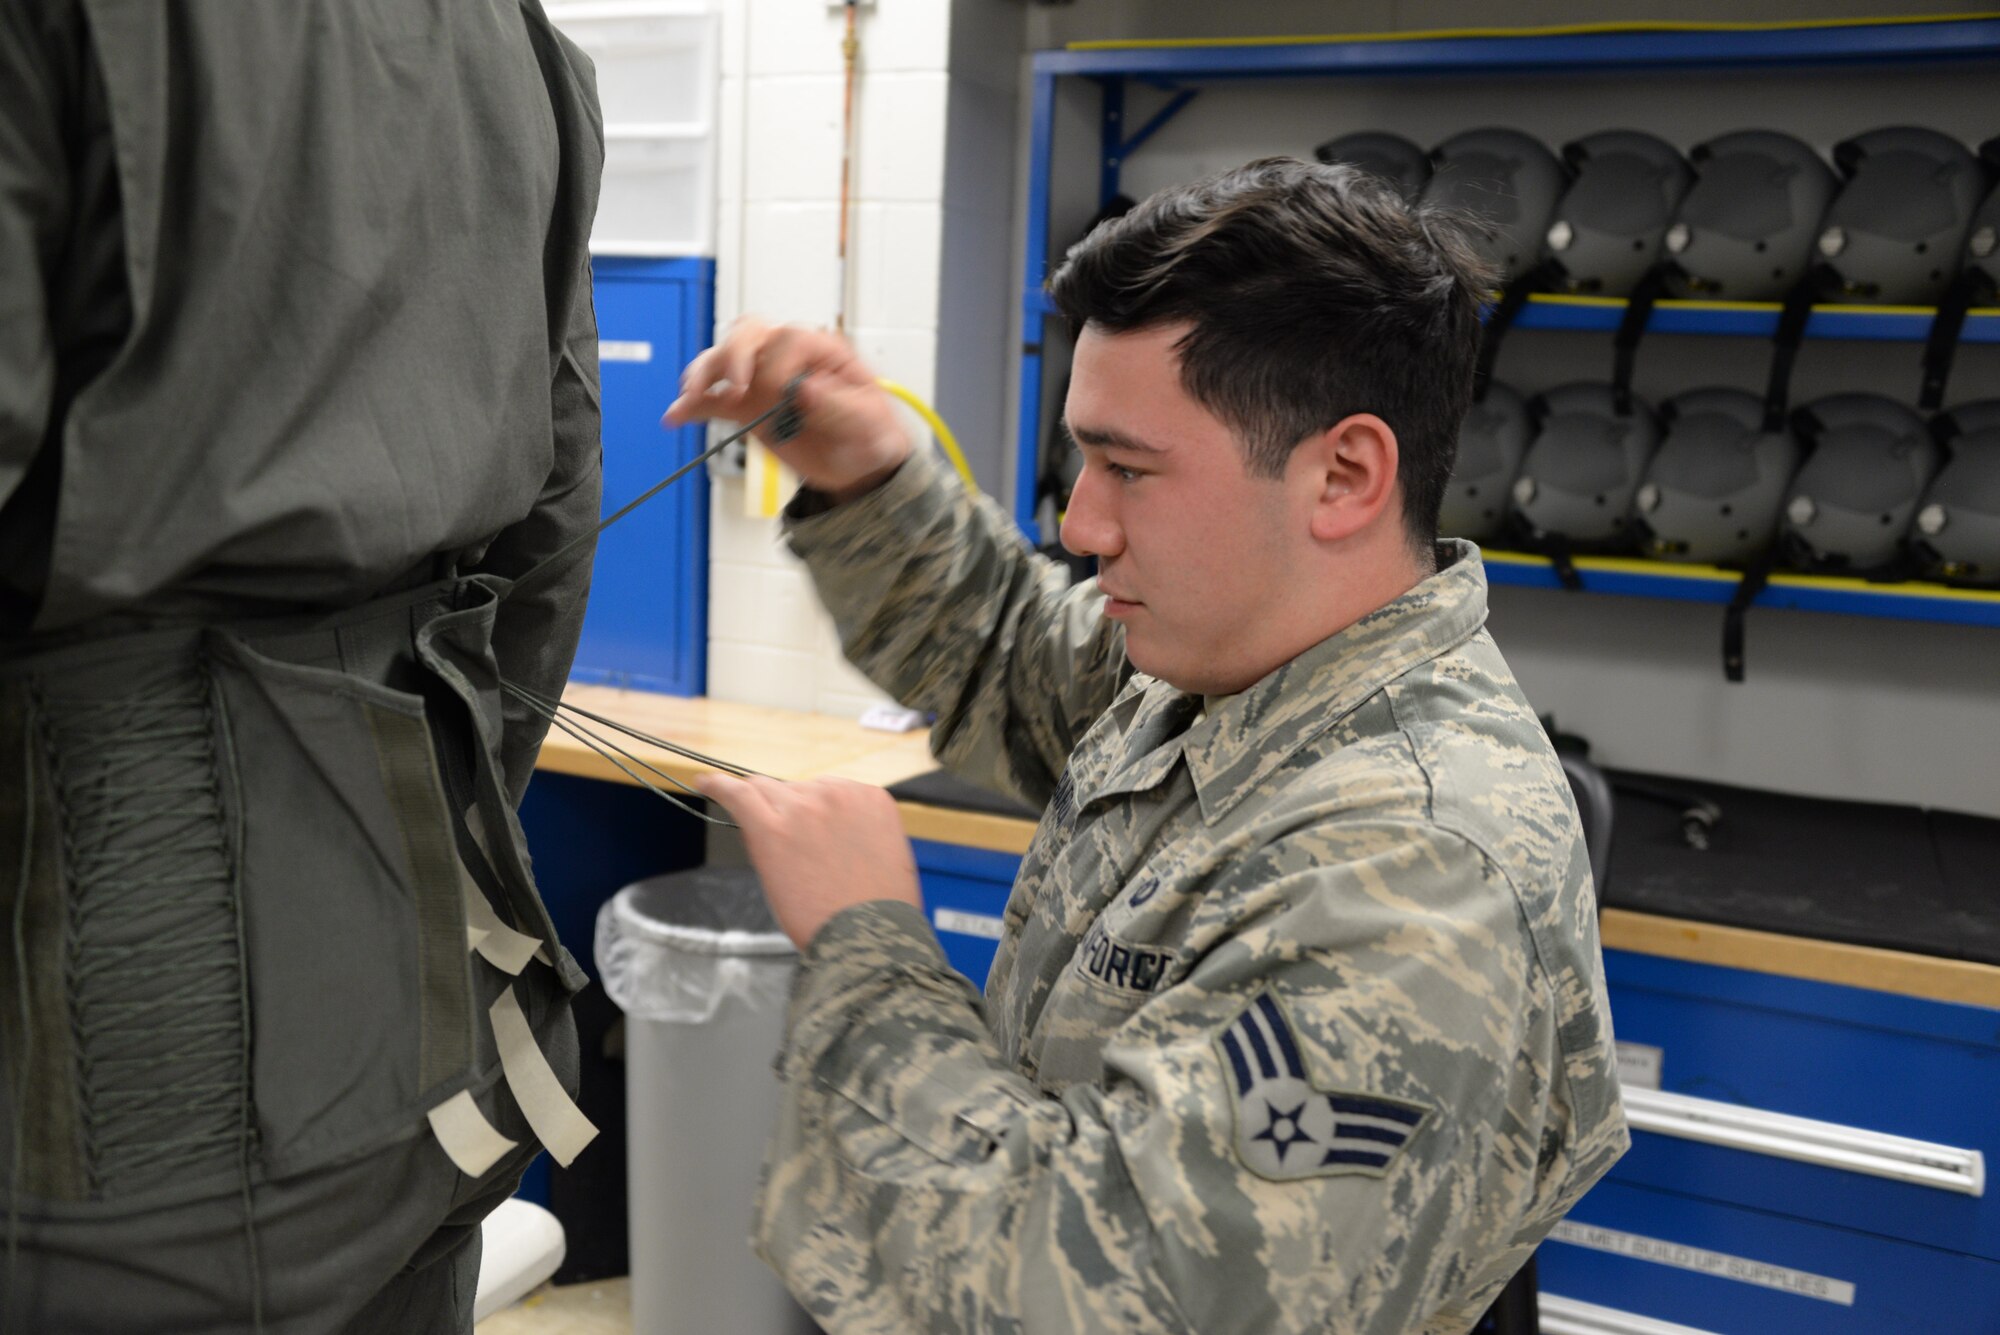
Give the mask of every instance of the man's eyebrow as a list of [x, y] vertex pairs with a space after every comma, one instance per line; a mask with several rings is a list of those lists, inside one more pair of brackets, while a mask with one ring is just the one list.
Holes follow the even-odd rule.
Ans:
[[1103, 449], [1115, 449], [1148, 454], [1161, 454], [1166, 452], [1163, 448], [1114, 429], [1075, 425], [1064, 419], [1063, 430], [1077, 443]]

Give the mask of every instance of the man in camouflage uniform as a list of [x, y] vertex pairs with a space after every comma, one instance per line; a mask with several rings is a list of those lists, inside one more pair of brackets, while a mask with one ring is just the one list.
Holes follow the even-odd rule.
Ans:
[[984, 1008], [949, 967], [921, 912], [910, 854], [887, 797], [856, 785], [712, 779], [707, 788], [736, 815], [781, 923], [805, 949], [782, 1060], [785, 1097], [759, 1208], [755, 1244], [831, 1331], [1462, 1332], [1625, 1143], [1585, 849], [1560, 763], [1487, 633], [1483, 567], [1470, 544], [1435, 542], [1436, 517], [1472, 375], [1485, 278], [1456, 229], [1353, 171], [1272, 160], [1155, 197], [1075, 249], [1050, 290], [1080, 331], [1066, 419], [1086, 463], [1062, 526], [1066, 546], [1098, 557], [1099, 578], [1076, 588], [902, 434], [851, 351], [830, 336], [746, 323], [690, 369], [672, 417], [750, 416], [796, 378], [805, 432], [781, 447], [807, 482], [786, 521], [855, 662], [901, 701], [938, 713], [933, 748], [958, 773], [1046, 805], [1009, 903]]

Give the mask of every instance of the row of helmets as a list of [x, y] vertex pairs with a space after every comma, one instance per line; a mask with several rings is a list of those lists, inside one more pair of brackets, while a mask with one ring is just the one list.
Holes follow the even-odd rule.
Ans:
[[1773, 558], [1806, 570], [1858, 574], [1917, 574], [1977, 584], [2000, 584], [2000, 398], [1964, 404], [1927, 421], [1913, 409], [1881, 394], [1838, 393], [1804, 405], [1778, 430], [1767, 432], [1764, 400], [1737, 388], [1702, 388], [1679, 393], [1654, 410], [1635, 398], [1622, 416], [1609, 383], [1573, 383], [1530, 398], [1497, 381], [1467, 416], [1439, 527], [1446, 536], [1523, 541], [1546, 550], [1637, 552], [1662, 559], [1708, 563], [1750, 563]]
[[1728, 133], [1682, 152], [1655, 135], [1631, 130], [1604, 130], [1567, 143], [1559, 157], [1533, 136], [1508, 128], [1478, 128], [1453, 135], [1427, 153], [1400, 135], [1370, 131], [1332, 138], [1314, 150], [1321, 162], [1344, 162], [1388, 178], [1405, 193], [1485, 217], [1494, 229], [1480, 249], [1508, 282], [1521, 277], [1552, 291], [1626, 297], [1657, 266], [1666, 291], [1673, 296], [1738, 301], [1779, 300], [1809, 276], [1825, 284], [1826, 299], [1855, 303], [1935, 305], [1962, 269], [2000, 278], [2000, 137], [1973, 152], [1954, 138], [1930, 129], [1897, 125], [1858, 135], [1835, 146], [1831, 166], [1813, 148], [1787, 133], [1753, 129]]

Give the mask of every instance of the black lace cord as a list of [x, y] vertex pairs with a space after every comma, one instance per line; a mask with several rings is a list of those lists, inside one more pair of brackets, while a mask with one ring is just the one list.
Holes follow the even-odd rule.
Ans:
[[[253, 1324], [263, 1330], [262, 1289], [251, 1188], [254, 1112], [251, 1101], [248, 998], [240, 899], [216, 752], [220, 727], [207, 668], [171, 660], [115, 699], [70, 698], [52, 711], [46, 682], [32, 688], [27, 763], [32, 831], [35, 745], [40, 743], [54, 782], [68, 895], [64, 920], [64, 984], [71, 1001], [84, 1169], [92, 1192], [226, 1160], [236, 1172], [243, 1207]], [[32, 1022], [25, 942], [25, 902], [34, 864], [26, 835], [13, 935], [23, 1019]], [[18, 1114], [9, 1226], [9, 1290], [17, 1257], [25, 1103]]]
[[802, 428], [802, 415], [796, 403], [796, 392], [806, 375], [802, 373], [789, 382], [779, 402], [651, 487], [589, 531], [571, 540], [521, 575], [501, 597], [508, 598], [537, 583], [585, 544], [593, 541], [611, 526], [730, 446], [747, 437], [768, 420], [777, 418], [773, 432], [776, 442], [782, 444], [796, 436]]
[[680, 795], [665, 791], [645, 775], [656, 777], [691, 797], [701, 798], [697, 789], [567, 715], [575, 715], [652, 746], [739, 777], [758, 775], [758, 772], [653, 736], [511, 682], [503, 684], [503, 689], [554, 726], [597, 753], [632, 780], [666, 802], [710, 824], [734, 828], [735, 823], [694, 807]]
[[739, 777], [755, 775], [763, 777], [759, 771], [714, 757], [680, 744], [661, 739], [607, 717], [545, 694], [509, 683], [507, 688], [546, 717], [554, 710], [561, 710], [613, 730], [641, 742]]
[[[502, 681], [502, 689], [557, 728], [594, 751], [636, 783], [668, 803], [711, 824], [734, 828], [735, 822], [712, 815], [652, 782], [647, 773], [699, 799], [700, 793], [690, 785], [646, 761], [614, 741], [575, 721], [577, 716], [653, 747], [740, 777], [758, 772], [656, 737], [510, 681]], [[561, 563], [567, 556], [707, 461], [771, 420], [773, 444], [782, 445], [797, 437], [805, 427], [796, 394], [810, 372], [801, 372], [789, 381], [776, 404], [630, 502], [589, 531], [566, 544], [518, 578], [502, 598], [515, 595]]]

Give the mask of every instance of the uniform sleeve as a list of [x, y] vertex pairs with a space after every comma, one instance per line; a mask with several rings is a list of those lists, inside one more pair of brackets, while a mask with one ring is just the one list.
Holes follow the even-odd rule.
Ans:
[[1203, 895], [1235, 924], [1195, 946], [1198, 962], [1112, 1029], [1099, 1079], [1050, 1097], [1015, 1072], [990, 1040], [973, 995], [949, 970], [915, 907], [877, 903], [844, 911], [811, 943], [795, 990], [782, 1069], [787, 1087], [757, 1215], [757, 1248], [833, 1335], [885, 1332], [1203, 1332], [1302, 1330], [1389, 1335], [1466, 1329], [1521, 1260], [1565, 1202], [1547, 1199], [1595, 1176], [1573, 1171], [1552, 1005], [1502, 873], [1470, 844], [1427, 827], [1387, 824], [1300, 833], [1248, 856]]
[[969, 497], [955, 475], [921, 449], [887, 482], [866, 496], [829, 510], [815, 492], [802, 492], [786, 514], [789, 544], [806, 562], [820, 598], [835, 620], [846, 656], [875, 683], [908, 707], [938, 714], [931, 741], [938, 759], [969, 780], [1040, 806], [1048, 800], [1075, 744], [1129, 678], [1121, 628], [1101, 618], [1102, 597], [1093, 581], [1071, 588], [1064, 568], [1032, 552], [1011, 520], [989, 499]]
[[[554, 373], [551, 392], [554, 465], [530, 514], [498, 535], [481, 560], [480, 569], [515, 579], [596, 526], [600, 518], [602, 475], [600, 384], [592, 287], [587, 259], [573, 293], [568, 331]], [[590, 583], [595, 541], [589, 541], [564, 558], [564, 563], [505, 601], [493, 632], [493, 648], [502, 677], [548, 696], [560, 695], [577, 650]], [[517, 804], [526, 788], [549, 723], [510, 695], [505, 704], [502, 762], [511, 797]]]
[[50, 46], [41, 4], [0, 5], [0, 276], [0, 411], [0, 505], [21, 485], [42, 446], [48, 425], [56, 373], [48, 280], [67, 229], [68, 177], [61, 131], [61, 90], [53, 83], [67, 63]]

